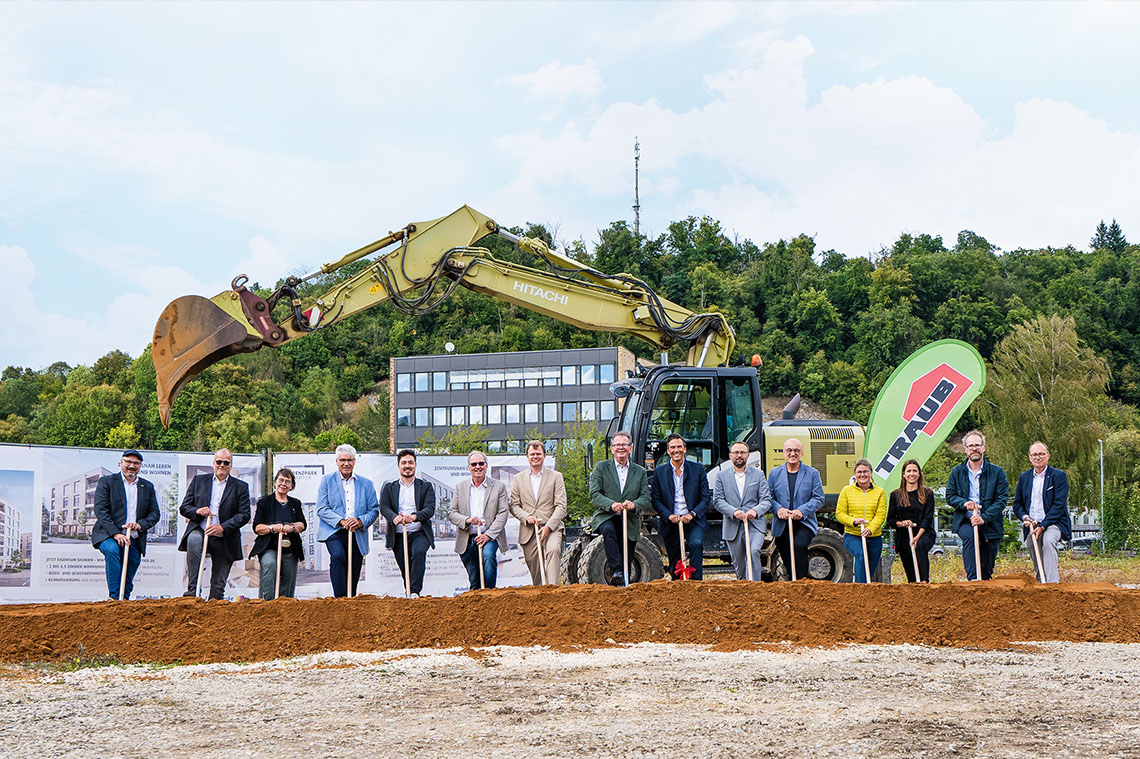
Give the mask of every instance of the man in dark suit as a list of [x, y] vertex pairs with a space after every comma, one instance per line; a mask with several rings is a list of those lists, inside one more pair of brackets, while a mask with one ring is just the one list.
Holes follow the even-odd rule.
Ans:
[[[1023, 521], [1023, 539], [1026, 544], [1035, 567], [1035, 576], [1039, 578], [1043, 575], [1045, 583], [1059, 583], [1057, 543], [1060, 539], [1071, 540], [1071, 520], [1067, 503], [1069, 492], [1069, 483], [1067, 473], [1048, 465], [1050, 455], [1046, 445], [1038, 440], [1030, 446], [1028, 455], [1032, 468], [1022, 473], [1018, 479], [1013, 506], [1015, 516]], [[1029, 545], [1030, 533], [1038, 543], [1042, 560], [1039, 567], [1037, 552]]]
[[799, 439], [789, 438], [783, 448], [785, 463], [772, 469], [767, 480], [775, 516], [772, 529], [775, 544], [791, 578], [794, 560], [795, 576], [796, 580], [809, 577], [808, 547], [818, 531], [816, 512], [824, 505], [824, 494], [821, 477], [818, 470], [802, 462], [803, 444]]
[[[92, 544], [102, 552], [105, 560], [109, 597], [113, 600], [118, 599], [122, 590], [122, 599], [129, 599], [133, 588], [133, 579], [145, 554], [147, 531], [156, 525], [160, 517], [154, 486], [151, 482], [138, 476], [144, 457], [136, 450], [126, 450], [120, 460], [120, 473], [107, 475], [98, 481], [94, 498], [96, 522], [91, 535]], [[125, 589], [121, 589], [123, 554], [129, 544]]]
[[602, 536], [611, 586], [624, 586], [630, 578], [625, 577], [622, 542], [622, 520], [625, 520], [628, 542], [625, 548], [627, 557], [634, 557], [636, 543], [640, 537], [640, 513], [650, 506], [650, 493], [646, 469], [631, 460], [631, 435], [623, 430], [613, 435], [610, 446], [614, 457], [600, 462], [592, 470], [589, 481], [590, 498], [594, 511], [591, 521], [591, 529]]
[[656, 467], [649, 479], [651, 504], [659, 516], [658, 531], [665, 543], [670, 571], [674, 579], [681, 577], [680, 523], [684, 525], [688, 565], [692, 570], [692, 579], [703, 580], [703, 538], [707, 523], [706, 513], [711, 501], [711, 494], [705, 470], [698, 462], [686, 459], [687, 444], [679, 434], [673, 433], [666, 438], [666, 449], [670, 459], [669, 465]]
[[188, 589], [184, 596], [195, 597], [200, 567], [203, 557], [203, 544], [207, 542], [212, 565], [209, 598], [215, 600], [223, 599], [225, 587], [233, 562], [242, 559], [240, 530], [251, 518], [249, 487], [245, 482], [232, 475], [232, 453], [222, 448], [213, 455], [213, 475], [202, 474], [195, 476], [190, 482], [179, 510], [190, 523], [179, 545], [179, 550], [187, 552]]
[[[435, 512], [436, 501], [434, 489], [426, 481], [415, 477], [416, 467], [416, 453], [410, 449], [403, 449], [397, 453], [397, 463], [400, 479], [386, 484], [382, 489], [380, 501], [380, 511], [387, 521], [386, 540], [387, 549], [392, 550], [403, 579], [411, 597], [419, 597], [422, 592], [427, 550], [435, 545], [431, 520]], [[404, 532], [407, 532], [409, 576], [405, 575]]]
[[[1008, 480], [1002, 468], [985, 459], [986, 440], [980, 431], [972, 430], [963, 437], [962, 442], [967, 454], [967, 459], [953, 468], [948, 478], [945, 494], [946, 503], [953, 508], [952, 527], [961, 540], [963, 562], [968, 581], [991, 579], [1004, 530], [1003, 525], [1004, 511], [1008, 498]], [[974, 545], [974, 526], [978, 527], [978, 545]], [[981, 579], [977, 577], [978, 556], [980, 556]]]

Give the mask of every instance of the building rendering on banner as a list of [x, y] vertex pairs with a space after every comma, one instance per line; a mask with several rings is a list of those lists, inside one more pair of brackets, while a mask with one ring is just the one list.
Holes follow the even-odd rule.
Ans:
[[414, 446], [425, 434], [437, 439], [444, 436], [453, 427], [479, 424], [488, 431], [487, 453], [521, 454], [527, 438], [536, 432], [551, 445], [565, 434], [566, 425], [578, 420], [595, 422], [603, 431], [619, 410], [617, 400], [609, 391], [609, 385], [635, 367], [634, 353], [622, 347], [422, 356], [392, 359], [391, 428], [393, 450]]
[[21, 545], [21, 513], [15, 504], [0, 499], [0, 569], [6, 569], [10, 567], [18, 567], [15, 558], [20, 555]]
[[100, 467], [68, 477], [53, 484], [50, 489], [50, 512], [49, 535], [54, 538], [69, 538], [85, 540], [89, 538], [95, 524], [94, 503], [94, 495], [97, 483], [101, 477], [112, 472], [107, 469]]

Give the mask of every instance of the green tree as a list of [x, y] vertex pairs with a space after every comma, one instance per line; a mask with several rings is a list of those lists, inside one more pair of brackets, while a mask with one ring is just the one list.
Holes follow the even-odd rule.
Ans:
[[472, 450], [485, 450], [487, 440], [489, 436], [489, 430], [480, 424], [465, 426], [455, 426], [448, 428], [447, 432], [438, 438], [434, 437], [430, 431], [418, 438], [416, 447], [419, 452], [429, 455], [464, 455]]
[[1128, 243], [1115, 217], [1110, 225], [1106, 226], [1104, 220], [1100, 221], [1090, 242], [1090, 249], [1094, 250], [1105, 249], [1117, 254], [1124, 253]]
[[1070, 499], [1073, 506], [1088, 507], [1094, 494], [1092, 487], [1099, 438], [1103, 437], [1097, 409], [1105, 399], [1109, 373], [1107, 365], [1089, 349], [1080, 345], [1072, 317], [1041, 316], [1017, 326], [995, 349], [985, 389], [976, 411], [991, 433], [986, 452], [1012, 475], [1026, 466], [1026, 454], [1031, 443], [1039, 439], [1049, 446], [1053, 464], [1069, 472], [1071, 486]]
[[576, 421], [565, 424], [563, 438], [559, 440], [556, 452], [556, 469], [562, 473], [567, 493], [567, 519], [572, 523], [580, 523], [592, 513], [592, 506], [589, 499], [589, 473], [586, 466], [591, 450], [595, 461], [602, 458], [604, 435], [598, 428], [594, 421], [585, 421], [576, 417]]
[[106, 439], [105, 446], [114, 449], [124, 449], [133, 448], [139, 445], [139, 436], [133, 423], [125, 420], [108, 432]]
[[326, 430], [316, 435], [313, 440], [313, 444], [318, 450], [333, 451], [340, 445], [346, 444], [351, 445], [355, 448], [362, 448], [362, 443], [360, 437], [355, 431], [344, 425], [339, 425], [331, 429]]

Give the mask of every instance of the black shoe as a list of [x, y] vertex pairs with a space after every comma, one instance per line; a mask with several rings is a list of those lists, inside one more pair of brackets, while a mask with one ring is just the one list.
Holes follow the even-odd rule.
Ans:
[[184, 593], [183, 592], [182, 597], [195, 597], [197, 596], [196, 592], [188, 591]]
[[621, 587], [625, 586], [625, 577], [623, 572], [618, 571], [611, 574], [610, 585], [616, 587]]

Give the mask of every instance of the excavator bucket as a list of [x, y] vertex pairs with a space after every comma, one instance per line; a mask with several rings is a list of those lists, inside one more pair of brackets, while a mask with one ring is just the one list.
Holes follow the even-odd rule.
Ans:
[[207, 367], [221, 359], [238, 353], [254, 351], [264, 343], [260, 337], [251, 333], [247, 327], [209, 299], [200, 296], [190, 295], [173, 300], [163, 311], [156, 322], [152, 344], [153, 361], [156, 373], [160, 418], [164, 427], [169, 427], [173, 401], [184, 385]]

